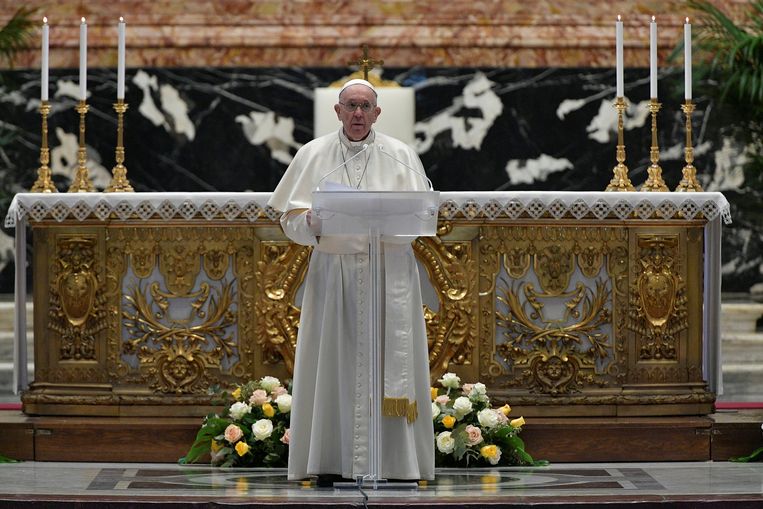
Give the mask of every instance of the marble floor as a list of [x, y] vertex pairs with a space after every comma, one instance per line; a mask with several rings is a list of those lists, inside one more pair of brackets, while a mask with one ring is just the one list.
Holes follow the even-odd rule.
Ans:
[[278, 469], [218, 469], [205, 466], [188, 466], [168, 464], [20, 462], [0, 465], [0, 507], [225, 507], [367, 507], [508, 507], [531, 506], [535, 508], [552, 507], [703, 507], [763, 507], [763, 463], [697, 462], [676, 463], [554, 464], [548, 466], [482, 469], [438, 469], [435, 480], [410, 487], [375, 489], [371, 487], [342, 489], [317, 487], [311, 482], [291, 482], [286, 480], [285, 471]]

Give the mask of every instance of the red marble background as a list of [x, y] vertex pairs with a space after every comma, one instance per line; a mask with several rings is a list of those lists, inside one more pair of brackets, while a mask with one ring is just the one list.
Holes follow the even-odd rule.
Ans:
[[[382, 60], [390, 67], [428, 66], [447, 67], [609, 67], [614, 65], [614, 21], [618, 13], [623, 15], [626, 67], [648, 67], [648, 25], [651, 15], [658, 16], [660, 61], [670, 53], [681, 38], [684, 17], [692, 14], [682, 0], [607, 1], [603, 0], [576, 1], [398, 0], [348, 1], [292, 0], [245, 1], [241, 0], [143, 0], [117, 1], [51, 0], [37, 5], [36, 17], [48, 16], [50, 25], [51, 67], [78, 67], [78, 26], [81, 15], [88, 19], [88, 60], [91, 67], [116, 67], [116, 24], [121, 14], [127, 20], [127, 67], [282, 66], [343, 67], [360, 55], [359, 47], [366, 42], [371, 49], [371, 56]], [[30, 49], [17, 55], [14, 68], [39, 67], [39, 31], [30, 42]], [[747, 0], [715, 0], [715, 4], [735, 18], [747, 9]], [[0, 23], [4, 24], [19, 6], [18, 0], [0, 0]]]

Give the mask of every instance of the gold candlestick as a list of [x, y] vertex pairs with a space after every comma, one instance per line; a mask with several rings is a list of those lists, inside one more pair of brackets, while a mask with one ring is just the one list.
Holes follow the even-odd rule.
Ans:
[[641, 191], [654, 192], [665, 192], [669, 191], [662, 176], [662, 170], [658, 163], [659, 161], [659, 148], [657, 138], [657, 114], [662, 106], [655, 97], [650, 100], [649, 108], [652, 117], [651, 132], [652, 136], [650, 152], [650, 158], [651, 164], [648, 169], [648, 178], [640, 188]]
[[618, 116], [618, 141], [616, 153], [616, 158], [618, 163], [613, 170], [614, 175], [605, 191], [634, 191], [635, 189], [628, 177], [628, 169], [625, 164], [625, 149], [623, 131], [623, 115], [627, 106], [623, 97], [617, 97], [614, 106], [616, 108]]
[[79, 131], [78, 166], [74, 181], [70, 185], [68, 192], [93, 192], [95, 189], [93, 183], [89, 180], [88, 171], [86, 165], [87, 157], [87, 153], [85, 145], [85, 117], [89, 108], [85, 100], [80, 100], [76, 107], [76, 111], [80, 114]]
[[703, 190], [699, 182], [696, 177], [696, 169], [693, 164], [692, 129], [691, 116], [696, 106], [688, 98], [685, 103], [680, 105], [686, 117], [686, 136], [685, 159], [686, 164], [682, 171], [682, 178], [675, 190], [677, 192], [702, 192]]
[[47, 164], [50, 162], [50, 152], [48, 146], [48, 134], [47, 117], [51, 109], [49, 101], [41, 101], [39, 109], [42, 119], [42, 140], [40, 152], [40, 166], [38, 169], [38, 176], [30, 191], [35, 192], [51, 193], [58, 192], [51, 179], [51, 171]]
[[118, 99], [116, 103], [113, 105], [118, 117], [117, 136], [117, 144], [115, 158], [117, 164], [112, 170], [113, 176], [109, 186], [107, 187], [106, 192], [135, 192], [126, 177], [127, 171], [126, 167], [123, 165], [125, 153], [123, 142], [123, 118], [124, 114], [128, 108], [128, 106], [123, 99]]

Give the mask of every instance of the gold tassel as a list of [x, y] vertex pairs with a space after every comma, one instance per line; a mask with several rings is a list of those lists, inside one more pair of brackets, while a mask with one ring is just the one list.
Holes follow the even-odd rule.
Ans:
[[406, 417], [408, 422], [409, 423], [413, 423], [418, 417], [417, 405], [416, 401], [409, 402], [408, 398], [393, 398], [385, 397], [383, 401], [382, 410], [382, 415], [389, 417]]

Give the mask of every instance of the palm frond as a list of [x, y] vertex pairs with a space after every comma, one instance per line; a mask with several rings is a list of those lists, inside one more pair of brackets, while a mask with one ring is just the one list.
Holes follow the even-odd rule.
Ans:
[[707, 0], [688, 0], [687, 5], [697, 13], [699, 21], [695, 39], [698, 50], [708, 55], [710, 71], [718, 77], [721, 84], [720, 95], [721, 100], [733, 100], [742, 102], [753, 110], [763, 111], [763, 20], [763, 0], [751, 0], [747, 21], [738, 25], [722, 11]]
[[0, 56], [12, 65], [14, 56], [17, 52], [26, 48], [31, 37], [34, 27], [34, 23], [31, 16], [38, 9], [29, 7], [21, 7], [15, 12], [13, 16], [0, 31]]

